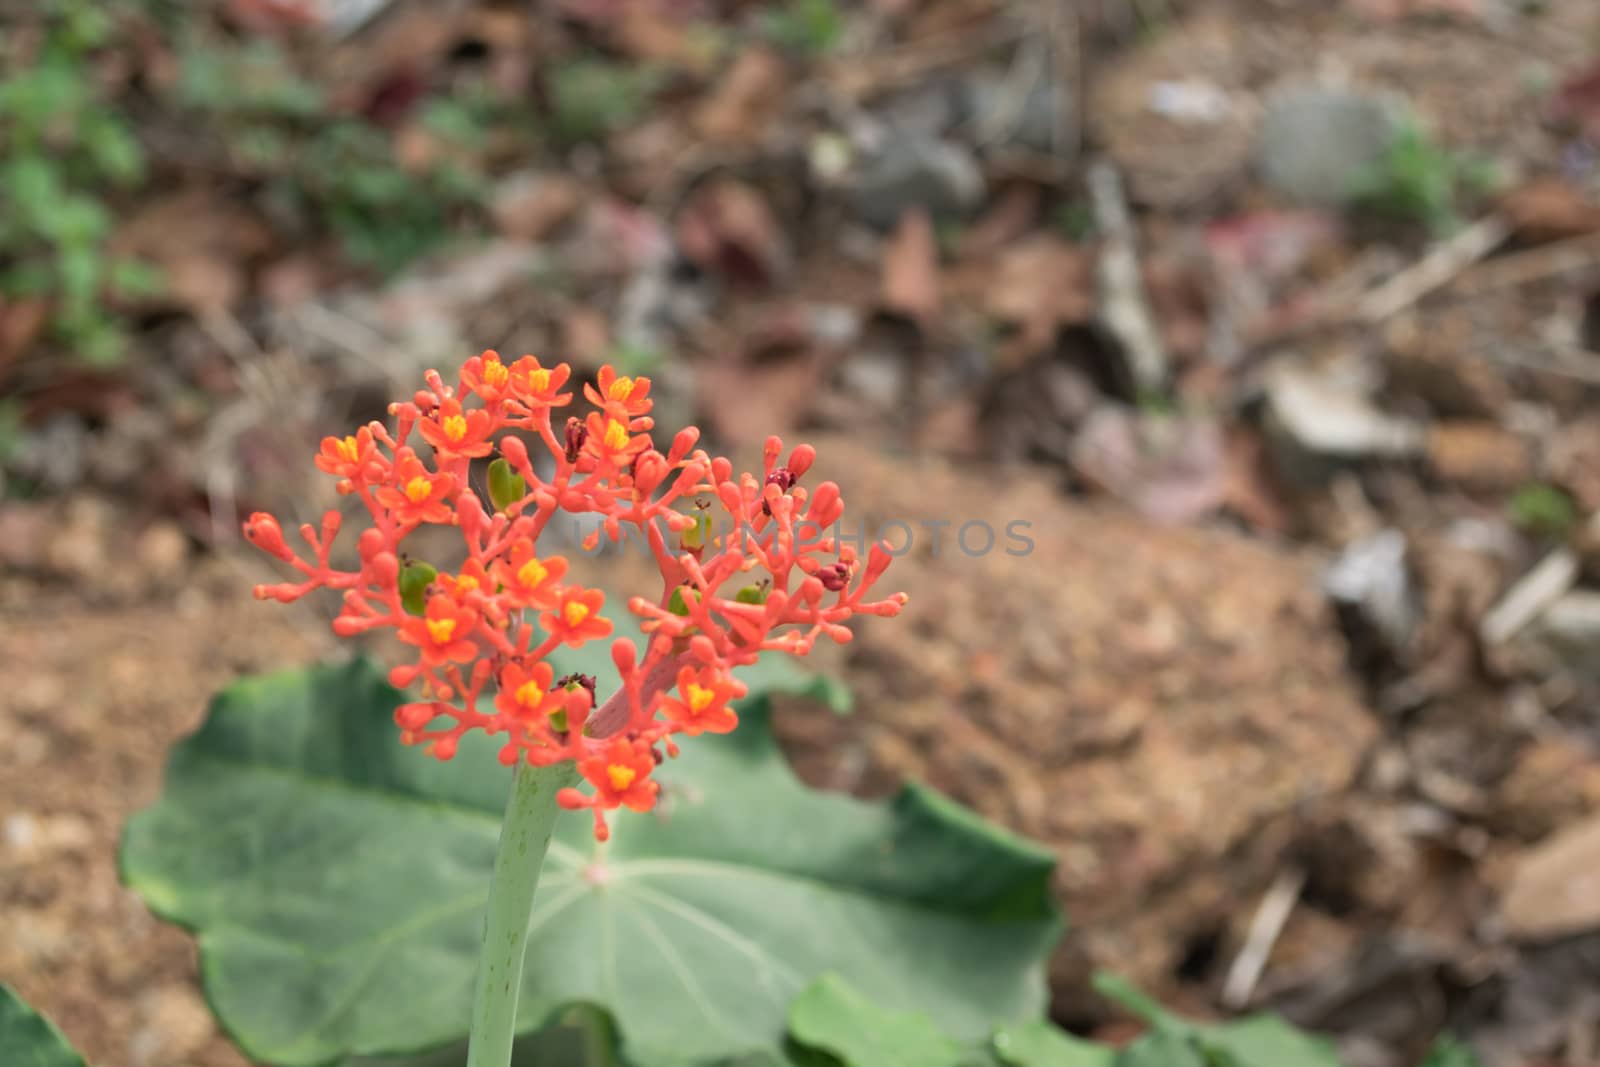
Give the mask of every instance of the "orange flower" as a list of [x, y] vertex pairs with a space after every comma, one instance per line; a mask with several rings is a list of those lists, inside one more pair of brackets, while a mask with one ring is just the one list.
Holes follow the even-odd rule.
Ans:
[[474, 392], [490, 406], [497, 404], [511, 394], [510, 369], [504, 364], [496, 350], [486, 350], [479, 356], [468, 359], [462, 368], [460, 377], [463, 387]]
[[493, 597], [495, 590], [495, 583], [479, 561], [469, 559], [463, 563], [460, 573], [454, 576], [442, 573], [435, 579], [442, 591], [457, 603], [469, 607]]
[[656, 764], [649, 745], [638, 741], [632, 742], [620, 738], [612, 741], [600, 755], [579, 762], [580, 773], [597, 788], [597, 797], [608, 807], [623, 805], [637, 811], [650, 810], [660, 786], [649, 777]]
[[684, 667], [677, 675], [677, 686], [681, 699], [663, 695], [660, 710], [668, 720], [680, 724], [684, 732], [693, 736], [704, 732], [716, 734], [731, 732], [738, 724], [738, 716], [728, 703], [747, 692], [746, 688], [717, 667], [708, 666], [698, 669]]
[[[606, 838], [605, 813], [619, 807], [649, 809], [659, 793], [652, 771], [663, 756], [676, 756], [675, 734], [728, 733], [739, 721], [732, 704], [747, 692], [731, 672], [768, 654], [807, 654], [818, 640], [849, 641], [851, 619], [898, 614], [904, 594], [869, 596], [893, 557], [882, 544], [863, 549], [815, 532], [836, 525], [844, 507], [835, 483], [799, 484], [815, 459], [815, 449], [798, 445], [784, 460], [781, 440], [767, 438], [759, 472], [737, 472], [731, 460], [698, 449], [699, 431], [685, 428], [664, 451], [653, 444], [649, 380], [620, 376], [608, 365], [584, 391], [597, 408], [580, 417], [548, 410], [572, 401], [567, 364], [547, 368], [528, 355], [509, 365], [494, 351], [468, 359], [453, 384], [430, 370], [426, 389], [391, 405], [392, 426], [372, 425], [323, 441], [315, 459], [370, 515], [350, 551], [334, 553], [345, 515], [336, 509], [298, 530], [309, 551], [295, 551], [272, 516], [255, 512], [243, 525], [247, 539], [295, 571], [291, 581], [257, 588], [257, 597], [289, 602], [321, 589], [343, 595], [334, 631], [349, 637], [389, 628], [418, 653], [389, 672], [395, 687], [421, 686], [421, 697], [395, 712], [403, 742], [450, 760], [469, 731], [504, 736], [498, 759], [506, 765], [575, 763], [589, 785], [557, 793], [562, 806], [592, 810], [597, 837]], [[598, 519], [606, 536], [643, 535], [654, 548], [663, 590], [693, 589], [695, 594], [633, 596], [624, 602], [649, 637], [642, 647], [627, 639], [609, 643], [620, 685], [597, 698], [594, 678], [572, 675], [552, 684], [548, 652], [612, 635], [600, 590], [563, 585], [570, 567], [560, 555], [541, 557], [538, 539], [560, 513]], [[475, 487], [466, 479], [470, 461], [497, 449], [528, 486], [524, 509], [491, 507], [503, 487]], [[455, 553], [434, 535], [421, 547], [407, 541], [425, 524], [458, 535]], [[758, 525], [763, 537], [712, 536], [712, 530]], [[438, 459], [418, 458], [414, 433], [429, 442]], [[662, 524], [677, 532], [678, 554], [665, 551]], [[541, 446], [548, 452], [553, 479], [529, 452]], [[414, 556], [417, 550], [450, 568], [447, 574]]]
[[585, 452], [604, 462], [625, 466], [636, 456], [651, 447], [651, 439], [647, 434], [632, 435], [627, 422], [620, 421], [609, 412], [604, 416], [598, 413], [590, 413], [586, 421], [582, 447]]
[[322, 439], [320, 451], [314, 461], [318, 469], [341, 478], [356, 478], [374, 454], [374, 445], [371, 430], [363, 426], [355, 434], [341, 438], [330, 436]]
[[536, 720], [541, 713], [547, 713], [562, 706], [562, 701], [551, 696], [553, 670], [546, 662], [536, 661], [529, 667], [516, 661], [509, 663], [501, 672], [494, 706], [503, 714], [523, 720]]
[[408, 451], [401, 458], [394, 471], [394, 485], [378, 487], [375, 491], [376, 502], [389, 509], [398, 522], [407, 525], [422, 523], [450, 523], [452, 513], [448, 501], [455, 488], [455, 479], [451, 475], [433, 473], [413, 454]]
[[571, 647], [576, 647], [591, 639], [602, 638], [611, 634], [612, 622], [599, 616], [605, 596], [601, 591], [574, 586], [562, 589], [554, 609], [541, 615], [540, 620], [546, 631]]
[[645, 415], [651, 410], [652, 402], [648, 396], [651, 386], [650, 380], [644, 376], [632, 377], [619, 377], [612, 366], [604, 365], [598, 372], [596, 386], [585, 383], [584, 392], [587, 399], [596, 406], [604, 410], [607, 416], [625, 424], [633, 418]]
[[503, 587], [501, 594], [518, 607], [549, 608], [555, 603], [559, 592], [559, 581], [567, 571], [567, 560], [556, 555], [540, 561], [536, 555], [533, 543], [525, 537], [512, 544], [507, 558], [496, 561], [493, 567], [493, 577]]
[[561, 363], [551, 368], [544, 368], [537, 359], [531, 356], [523, 356], [510, 367], [510, 394], [529, 408], [546, 408], [565, 404], [571, 401], [571, 394], [560, 394], [559, 390], [566, 382], [571, 374], [569, 364]]
[[441, 459], [482, 457], [489, 455], [495, 446], [487, 437], [494, 429], [494, 421], [489, 412], [479, 409], [464, 411], [458, 399], [445, 399], [432, 416], [419, 422], [418, 429], [425, 440], [432, 446]]
[[418, 646], [423, 664], [430, 667], [443, 665], [448, 662], [469, 663], [478, 656], [478, 647], [469, 636], [479, 621], [476, 613], [464, 607], [449, 595], [437, 593], [428, 600], [424, 616], [406, 618], [399, 635], [401, 641]]

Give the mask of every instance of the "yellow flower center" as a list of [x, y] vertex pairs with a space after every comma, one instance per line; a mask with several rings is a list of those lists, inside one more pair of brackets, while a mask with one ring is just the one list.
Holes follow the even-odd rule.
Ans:
[[414, 503], [420, 503], [426, 500], [432, 495], [433, 487], [432, 483], [427, 477], [418, 475], [405, 484], [404, 491], [407, 498]]
[[629, 441], [629, 435], [626, 427], [616, 420], [608, 420], [603, 439], [605, 447], [613, 451], [619, 451], [626, 447]]
[[431, 639], [437, 644], [443, 644], [448, 642], [452, 639], [457, 623], [452, 617], [443, 619], [427, 619], [425, 623]]
[[635, 383], [633, 379], [626, 377], [622, 377], [615, 380], [609, 389], [609, 398], [618, 401], [626, 401], [632, 393], [635, 387]]
[[339, 458], [346, 462], [353, 463], [359, 459], [359, 445], [355, 436], [346, 436], [338, 442], [336, 448]]
[[703, 712], [715, 699], [715, 693], [713, 689], [707, 688], [691, 682], [686, 689], [686, 693], [690, 710], [697, 715]]
[[533, 681], [528, 681], [516, 689], [514, 694], [516, 702], [521, 706], [530, 710], [538, 707], [544, 697], [544, 690]]
[[468, 428], [467, 421], [463, 415], [458, 414], [445, 417], [442, 422], [442, 429], [445, 436], [451, 443], [458, 443], [465, 437]]
[[475, 578], [468, 576], [460, 576], [456, 581], [456, 591], [459, 595], [477, 591], [479, 588], [479, 583]]
[[626, 790], [637, 777], [637, 771], [630, 766], [612, 764], [607, 767], [607, 773], [612, 789], [618, 792]]
[[500, 388], [505, 384], [509, 376], [507, 368], [498, 360], [486, 360], [483, 367], [483, 379], [485, 383], [494, 388]]
[[530, 559], [517, 570], [517, 579], [524, 588], [532, 588], [538, 585], [548, 577], [548, 570], [536, 559]]
[[590, 609], [586, 604], [576, 601], [570, 601], [563, 608], [563, 617], [568, 626], [576, 627], [583, 623], [590, 614]]
[[542, 393], [549, 389], [551, 380], [550, 371], [541, 368], [528, 372], [528, 385], [531, 392]]

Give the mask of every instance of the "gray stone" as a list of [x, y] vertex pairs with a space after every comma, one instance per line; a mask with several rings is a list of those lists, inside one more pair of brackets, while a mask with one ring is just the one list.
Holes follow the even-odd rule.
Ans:
[[1383, 639], [1391, 651], [1399, 652], [1406, 646], [1419, 620], [1420, 612], [1407, 565], [1407, 541], [1401, 530], [1389, 528], [1348, 544], [1324, 574], [1321, 584], [1332, 601], [1352, 607]]
[[886, 230], [893, 227], [906, 209], [919, 205], [935, 216], [963, 215], [983, 199], [985, 184], [980, 168], [969, 150], [908, 129], [888, 128], [878, 144], [865, 152], [849, 196], [855, 213], [869, 225]]
[[1297, 84], [1270, 97], [1257, 139], [1255, 154], [1258, 172], [1271, 189], [1292, 202], [1321, 206], [1340, 206], [1353, 199], [1363, 175], [1383, 158], [1400, 126], [1398, 109], [1382, 99], [1349, 90]]
[[1063, 148], [1057, 142], [1071, 116], [1072, 101], [1066, 87], [1056, 78], [1036, 75], [1019, 79], [1008, 73], [982, 72], [968, 81], [965, 96], [966, 116], [981, 145], [998, 148], [1019, 146], [1035, 152], [1048, 154]]

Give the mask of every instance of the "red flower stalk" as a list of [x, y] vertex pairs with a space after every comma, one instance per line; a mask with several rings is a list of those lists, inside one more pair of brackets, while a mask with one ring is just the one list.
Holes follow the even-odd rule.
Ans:
[[[376, 422], [345, 437], [324, 439], [315, 464], [363, 503], [372, 522], [358, 537], [359, 568], [335, 570], [328, 560], [341, 520], [329, 511], [320, 528], [302, 527], [310, 558], [293, 551], [273, 517], [257, 512], [245, 523], [246, 538], [299, 573], [297, 581], [256, 588], [257, 598], [291, 601], [323, 587], [344, 596], [334, 630], [344, 637], [390, 627], [417, 655], [389, 674], [397, 687], [420, 686], [421, 698], [394, 713], [403, 739], [447, 760], [470, 729], [505, 737], [501, 761], [542, 766], [572, 760], [594, 791], [562, 790], [562, 806], [593, 809], [597, 836], [606, 837], [605, 811], [652, 808], [659, 789], [651, 774], [676, 734], [725, 733], [738, 725], [732, 703], [747, 692], [731, 672], [769, 653], [805, 654], [822, 637], [845, 643], [853, 615], [897, 615], [905, 594], [866, 599], [892, 558], [883, 545], [873, 545], [866, 561], [825, 533], [844, 511], [836, 484], [801, 485], [816, 452], [800, 445], [780, 465], [781, 441], [768, 439], [763, 472], [735, 474], [732, 462], [697, 449], [698, 430], [679, 431], [664, 453], [653, 442], [649, 379], [619, 377], [609, 365], [581, 391], [597, 410], [553, 423], [553, 412], [572, 403], [567, 364], [546, 368], [530, 355], [508, 365], [492, 350], [465, 362], [452, 389], [433, 371], [414, 399], [392, 405], [393, 429]], [[659, 593], [626, 601], [648, 638], [643, 652], [625, 638], [611, 644], [622, 687], [596, 707], [594, 679], [571, 675], [554, 682], [546, 657], [562, 644], [574, 647], [611, 636], [603, 592], [567, 582], [567, 559], [538, 551], [539, 538], [557, 512], [598, 516], [601, 535], [617, 541], [632, 526], [652, 550], [662, 579]], [[450, 573], [405, 557], [402, 542], [421, 525], [455, 526], [462, 536], [462, 555]], [[488, 498], [472, 488], [471, 462], [497, 453], [527, 490]], [[537, 473], [528, 449], [540, 443], [549, 457], [549, 475]]]

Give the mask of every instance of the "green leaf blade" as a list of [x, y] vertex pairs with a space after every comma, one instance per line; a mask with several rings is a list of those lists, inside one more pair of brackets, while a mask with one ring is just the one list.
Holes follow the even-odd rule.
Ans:
[[84, 1067], [84, 1060], [74, 1051], [54, 1024], [27, 1004], [8, 985], [0, 984], [0, 1063], [8, 1067]]
[[[618, 1019], [622, 1047], [629, 1062], [692, 1063], [751, 1053], [783, 1064], [787, 1006], [816, 976], [834, 970], [891, 1011], [925, 1011], [958, 1040], [981, 1038], [995, 1020], [1028, 1019], [1043, 1007], [1042, 959], [1060, 923], [1047, 895], [1051, 858], [930, 795], [911, 790], [889, 808], [811, 791], [794, 779], [767, 730], [767, 688], [747, 674], [754, 696], [741, 705], [742, 727], [727, 737], [696, 739], [659, 771], [665, 801], [655, 815], [619, 814], [610, 845], [598, 853], [587, 818], [567, 816], [558, 827], [537, 898], [518, 1020], [531, 1032], [583, 1002]], [[246, 681], [222, 693], [201, 730], [174, 752], [162, 801], [129, 823], [122, 855], [124, 878], [161, 915], [200, 931], [204, 985], [218, 1018], [250, 1055], [264, 1062], [309, 1067], [352, 1055], [391, 1055], [445, 1045], [465, 1035], [488, 881], [509, 774], [484, 735], [468, 736], [454, 761], [443, 765], [401, 745], [391, 714], [401, 698], [371, 665], [356, 663]]]

